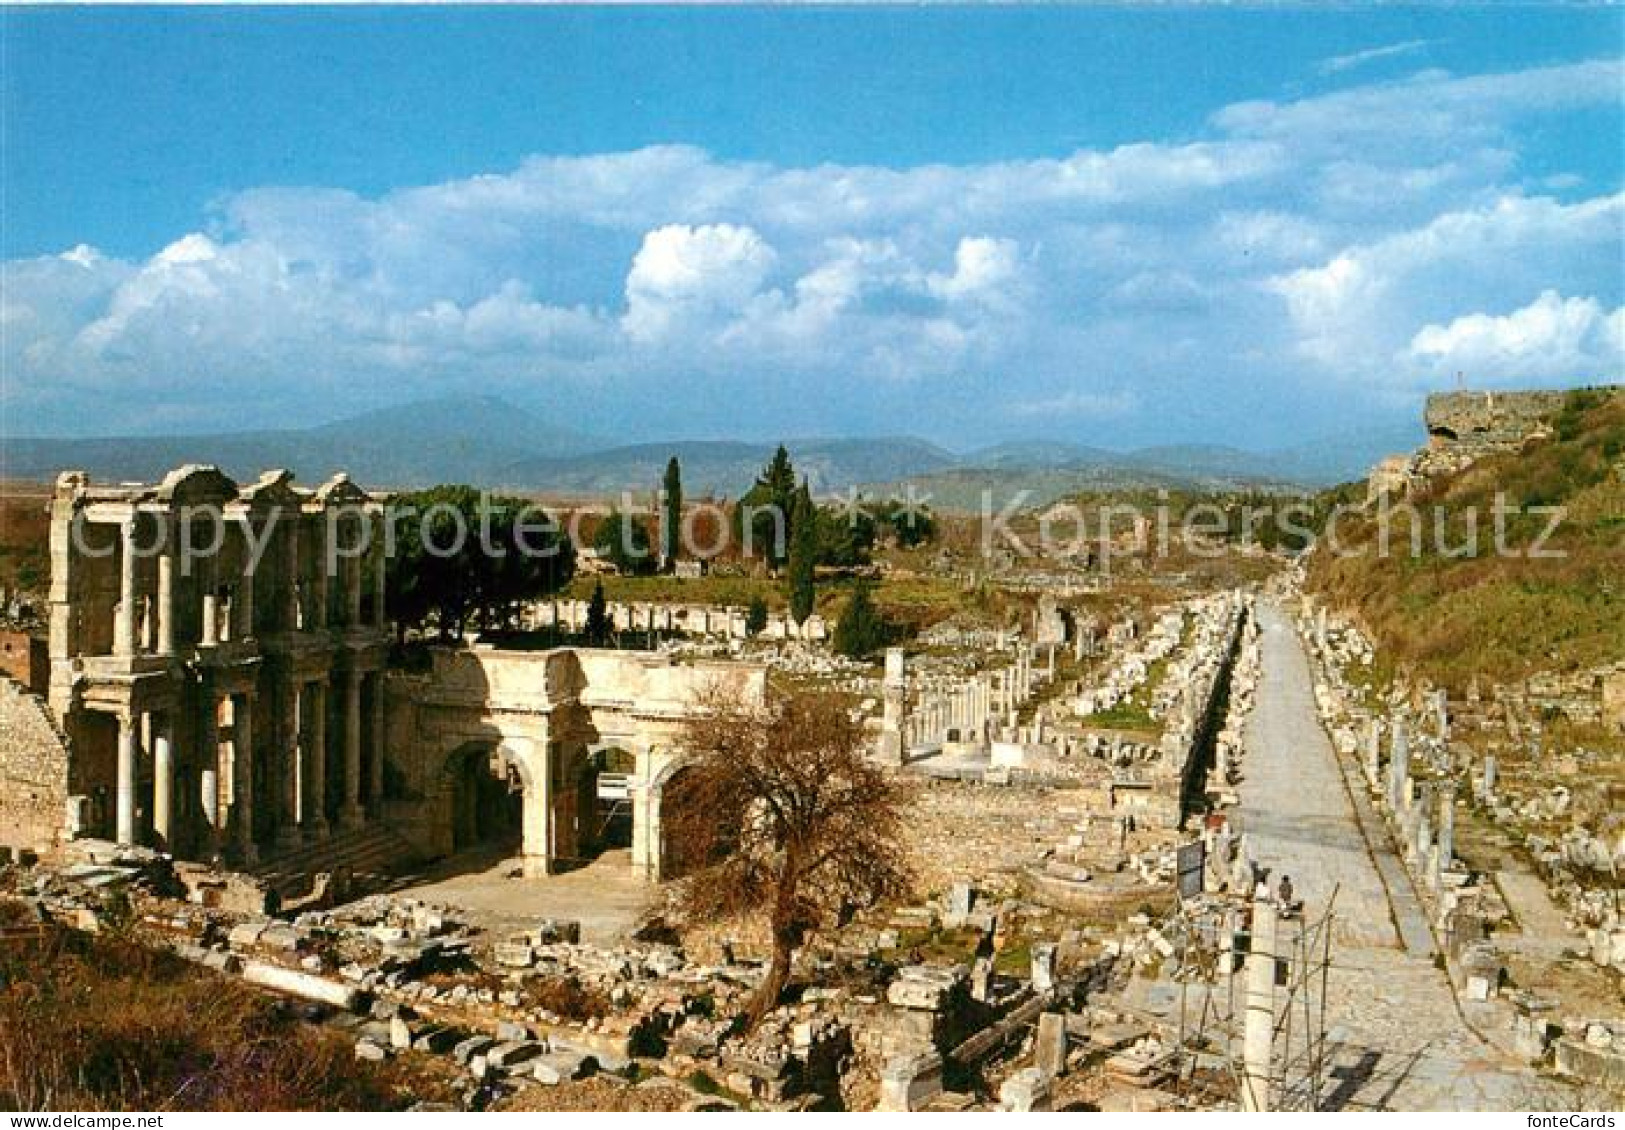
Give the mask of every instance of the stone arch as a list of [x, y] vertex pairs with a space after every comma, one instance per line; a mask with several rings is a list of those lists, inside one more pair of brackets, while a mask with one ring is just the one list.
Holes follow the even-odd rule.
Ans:
[[593, 792], [592, 845], [595, 851], [627, 849], [632, 847], [637, 819], [635, 787], [645, 766], [647, 752], [639, 742], [613, 735], [589, 744], [585, 777]]
[[519, 761], [501, 741], [478, 739], [462, 743], [447, 754], [440, 769], [440, 788], [449, 815], [450, 850], [461, 851], [484, 845], [502, 844], [516, 848], [522, 846], [525, 782]]
[[693, 861], [683, 858], [680, 845], [673, 841], [670, 816], [675, 806], [683, 801], [683, 779], [693, 762], [669, 749], [651, 749], [649, 773], [634, 794], [633, 863], [635, 871], [648, 880], [659, 881], [679, 878], [692, 869]]
[[691, 764], [685, 760], [672, 763], [660, 789], [658, 798], [660, 829], [658, 877], [663, 880], [682, 878], [693, 870], [697, 862], [683, 844], [672, 837], [674, 822], [670, 816], [688, 799], [684, 784], [692, 784]]
[[[468, 797], [459, 795], [482, 770], [495, 782], [505, 781], [513, 791], [505, 814], [486, 813], [516, 824], [518, 828], [509, 827], [501, 839], [516, 848], [523, 856], [529, 875], [533, 858], [545, 860], [549, 854], [545, 799], [539, 786], [540, 776], [533, 762], [533, 741], [494, 733], [462, 738], [442, 755], [434, 786], [435, 836], [437, 851], [447, 854], [473, 846], [479, 841], [466, 842], [469, 831], [479, 832], [480, 820], [470, 829], [458, 805], [468, 803]], [[491, 831], [499, 831], [488, 819], [485, 827]], [[488, 798], [496, 802], [494, 791]]]

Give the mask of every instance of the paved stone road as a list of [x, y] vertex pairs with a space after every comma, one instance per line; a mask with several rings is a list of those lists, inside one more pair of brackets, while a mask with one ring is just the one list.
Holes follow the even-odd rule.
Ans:
[[1544, 1082], [1532, 1071], [1508, 1060], [1465, 1026], [1443, 973], [1434, 966], [1425, 920], [1372, 812], [1358, 812], [1316, 713], [1307, 658], [1288, 617], [1277, 607], [1262, 603], [1260, 610], [1263, 679], [1249, 727], [1240, 806], [1236, 814], [1254, 860], [1272, 869], [1271, 884], [1287, 873], [1306, 904], [1306, 920], [1318, 920], [1336, 888], [1331, 972], [1326, 997], [1326, 1023], [1333, 1067], [1321, 1092], [1323, 1106], [1352, 1109], [1521, 1109], [1550, 1103]]

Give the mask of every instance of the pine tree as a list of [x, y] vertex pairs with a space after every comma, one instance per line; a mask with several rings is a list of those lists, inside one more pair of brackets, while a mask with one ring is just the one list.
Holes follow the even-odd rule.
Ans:
[[795, 495], [791, 513], [791, 540], [788, 575], [790, 613], [798, 624], [804, 623], [813, 610], [815, 602], [814, 567], [818, 552], [817, 531], [814, 511], [809, 490], [804, 482]]
[[608, 641], [612, 631], [612, 627], [602, 581], [598, 580], [595, 585], [589, 601], [587, 612], [586, 634], [590, 643], [600, 645]]
[[793, 509], [797, 488], [794, 471], [786, 448], [781, 444], [754, 484], [741, 499], [735, 513], [736, 532], [742, 543], [748, 542], [752, 554], [764, 556], [774, 568], [784, 565], [793, 533]]
[[664, 567], [668, 570], [674, 569], [681, 550], [681, 523], [683, 496], [679, 460], [674, 456], [668, 462], [663, 482], [663, 499], [664, 515], [661, 533], [661, 546]]

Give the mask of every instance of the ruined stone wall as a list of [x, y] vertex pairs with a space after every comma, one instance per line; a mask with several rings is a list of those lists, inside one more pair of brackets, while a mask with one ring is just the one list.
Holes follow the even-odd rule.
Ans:
[[[1409, 455], [1389, 457], [1376, 465], [1367, 476], [1367, 501], [1373, 503], [1385, 495], [1414, 495], [1432, 479], [1458, 473], [1479, 458], [1495, 452], [1519, 450], [1528, 440], [1548, 434], [1573, 390], [1542, 390], [1534, 391], [1462, 391], [1429, 395], [1423, 416], [1429, 439], [1427, 446]], [[1603, 386], [1597, 390], [1620, 395], [1622, 386]]]
[[969, 882], [986, 887], [1015, 887], [1021, 870], [1035, 861], [1072, 830], [1088, 809], [1088, 795], [1082, 790], [1060, 790], [1037, 786], [1001, 786], [966, 782], [928, 781], [909, 782], [910, 795], [905, 817], [905, 832], [920, 894], [944, 890], [953, 882]]
[[0, 671], [24, 687], [37, 693], [45, 693], [49, 677], [49, 664], [48, 649], [45, 641], [24, 630], [0, 630]]
[[63, 829], [68, 797], [68, 754], [65, 741], [53, 723], [43, 700], [8, 678], [0, 677], [0, 846], [46, 851], [55, 845]]
[[1475, 446], [1516, 446], [1550, 422], [1562, 408], [1568, 393], [1558, 390], [1517, 392], [1455, 392], [1430, 395], [1426, 404], [1424, 422], [1434, 445], [1457, 443]]
[[1625, 668], [1602, 675], [1601, 681], [1600, 706], [1603, 723], [1625, 732]]

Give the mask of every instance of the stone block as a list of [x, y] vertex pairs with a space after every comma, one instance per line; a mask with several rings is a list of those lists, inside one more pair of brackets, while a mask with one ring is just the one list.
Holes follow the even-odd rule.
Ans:
[[410, 1025], [401, 1017], [397, 1015], [389, 1021], [390, 1029], [390, 1044], [392, 1048], [399, 1050], [405, 1050], [413, 1047], [413, 1035]]
[[261, 921], [241, 923], [233, 927], [228, 934], [227, 939], [229, 945], [235, 949], [249, 949], [258, 945], [267, 928], [267, 923]]
[[501, 1042], [485, 1052], [488, 1064], [494, 1069], [510, 1073], [542, 1055], [546, 1049], [541, 1043], [529, 1040]]
[[466, 1038], [453, 1046], [452, 1053], [454, 1060], [461, 1065], [467, 1065], [477, 1056], [483, 1058], [484, 1053], [497, 1043], [490, 1036], [477, 1035]]
[[924, 1053], [891, 1059], [882, 1069], [880, 1091], [877, 1110], [885, 1112], [907, 1112], [916, 1110], [942, 1092], [942, 1060], [936, 1053]]
[[497, 942], [493, 948], [493, 956], [496, 962], [505, 966], [519, 968], [528, 968], [535, 963], [535, 952], [532, 946], [527, 943], [511, 942]]
[[1038, 1112], [1052, 1110], [1051, 1081], [1038, 1067], [1024, 1069], [1009, 1077], [1000, 1087], [1000, 1105], [1003, 1110], [1011, 1112]]
[[414, 1040], [413, 1046], [415, 1050], [439, 1054], [449, 1053], [465, 1036], [454, 1028], [437, 1027], [419, 1033]]
[[532, 1073], [536, 1081], [545, 1085], [556, 1085], [584, 1077], [592, 1072], [594, 1064], [594, 1058], [581, 1052], [562, 1050], [539, 1055], [533, 1062]]
[[887, 989], [887, 1002], [902, 1008], [939, 1012], [947, 1007], [955, 990], [964, 981], [964, 971], [959, 967], [947, 968], [921, 965], [904, 967]]
[[1048, 1077], [1056, 1077], [1065, 1073], [1067, 1054], [1067, 1036], [1065, 1018], [1061, 1013], [1050, 1012], [1040, 1014], [1036, 1040], [1036, 1067]]
[[530, 1028], [526, 1024], [505, 1020], [498, 1023], [496, 1031], [496, 1037], [499, 1041], [508, 1042], [529, 1040], [532, 1035]]

